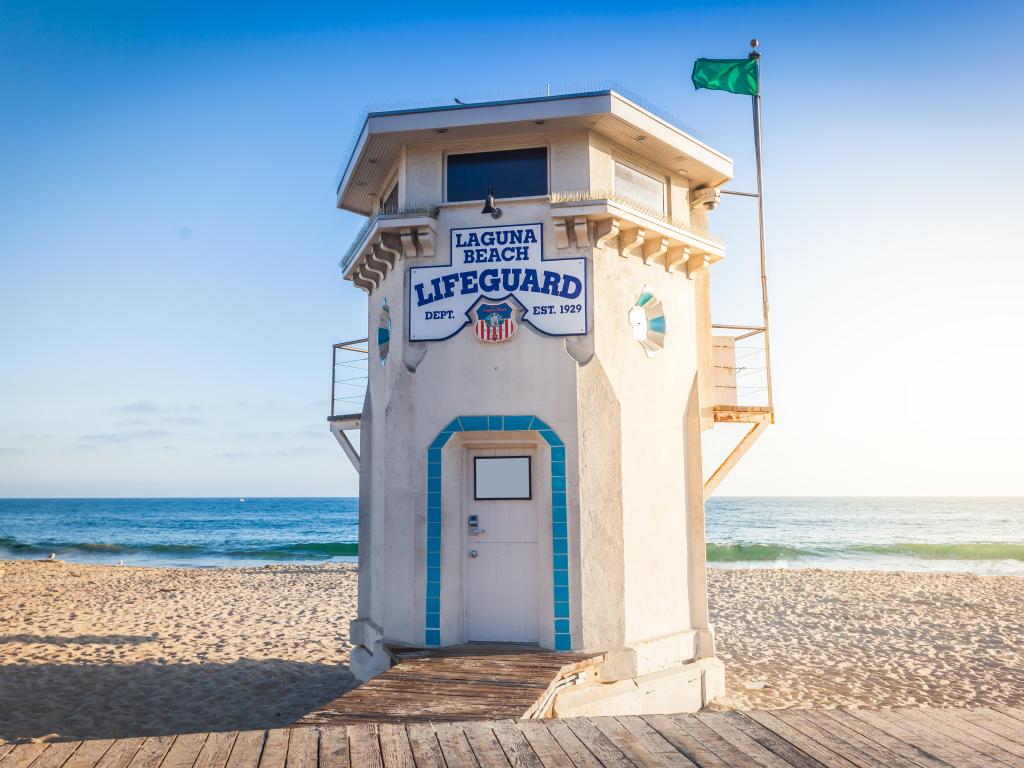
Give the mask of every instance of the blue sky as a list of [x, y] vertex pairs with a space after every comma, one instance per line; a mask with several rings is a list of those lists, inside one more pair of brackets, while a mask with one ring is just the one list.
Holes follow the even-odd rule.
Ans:
[[[721, 93], [694, 92], [687, 78], [694, 58], [742, 56], [751, 35], [762, 40], [777, 424], [719, 490], [739, 494], [1024, 494], [1018, 447], [1024, 420], [1015, 399], [1024, 378], [1024, 247], [1019, 234], [1022, 114], [1017, 59], [1024, 12], [1020, 3], [705, 3], [585, 4], [493, 3], [401, 4], [0, 3], [0, 94], [4, 108], [0, 161], [0, 496], [345, 495], [356, 492], [355, 476], [326, 429], [330, 344], [366, 331], [363, 294], [340, 280], [336, 264], [361, 220], [334, 208], [334, 176], [366, 107], [513, 93], [614, 79], [682, 118], [701, 138], [735, 157], [739, 190], [753, 185], [748, 100]], [[711, 224], [729, 242], [730, 259], [715, 267], [715, 315], [722, 323], [757, 320], [757, 290], [753, 208], [738, 200], [723, 206]]]

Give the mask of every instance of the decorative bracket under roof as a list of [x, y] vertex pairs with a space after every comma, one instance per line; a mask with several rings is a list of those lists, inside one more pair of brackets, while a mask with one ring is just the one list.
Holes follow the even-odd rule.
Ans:
[[378, 215], [368, 220], [356, 238], [342, 262], [343, 275], [368, 293], [372, 293], [401, 259], [428, 258], [435, 254], [436, 218], [424, 210], [411, 213]]
[[[608, 198], [591, 200], [575, 200], [551, 203], [551, 215], [554, 221], [556, 246], [560, 249], [589, 247], [614, 249], [623, 258], [641, 258], [646, 265], [659, 266], [670, 272], [679, 272], [692, 277], [693, 271], [724, 258], [724, 245], [712, 236], [664, 219], [633, 207], [626, 201]], [[718, 190], [701, 190], [711, 193], [717, 198]]]

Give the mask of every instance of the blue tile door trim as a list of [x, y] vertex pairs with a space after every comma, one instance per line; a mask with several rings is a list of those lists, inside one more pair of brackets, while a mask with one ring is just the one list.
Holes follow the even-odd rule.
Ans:
[[552, 518], [551, 522], [553, 561], [553, 618], [555, 649], [561, 651], [571, 650], [570, 611], [568, 573], [568, 550], [565, 452], [564, 443], [550, 426], [535, 416], [460, 416], [443, 428], [427, 448], [427, 495], [425, 644], [429, 646], [440, 645], [441, 544], [442, 450], [453, 434], [460, 432], [483, 431], [537, 431], [550, 447], [551, 489]]

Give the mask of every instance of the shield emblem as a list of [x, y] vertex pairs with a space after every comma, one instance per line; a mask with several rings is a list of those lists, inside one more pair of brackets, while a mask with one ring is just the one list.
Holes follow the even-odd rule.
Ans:
[[489, 343], [505, 341], [513, 336], [517, 327], [513, 315], [512, 307], [506, 302], [498, 304], [481, 304], [475, 311], [477, 320], [474, 325], [475, 333], [479, 340]]

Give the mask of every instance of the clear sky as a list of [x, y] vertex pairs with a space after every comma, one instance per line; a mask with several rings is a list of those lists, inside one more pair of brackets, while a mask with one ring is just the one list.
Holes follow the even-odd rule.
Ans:
[[[837, 495], [1023, 495], [1024, 285], [1021, 47], [1024, 7], [1020, 2], [434, 3], [62, 3], [1, 1], [0, 22], [0, 496], [351, 495], [356, 478], [327, 429], [330, 343], [365, 334], [365, 298], [341, 279], [336, 265], [361, 220], [334, 208], [334, 177], [364, 109], [377, 105], [513, 94], [614, 79], [682, 118], [702, 139], [735, 157], [737, 190], [753, 187], [749, 100], [691, 88], [688, 75], [694, 58], [743, 56], [752, 35], [762, 39], [769, 244], [778, 421], [719, 490], [724, 494]], [[748, 200], [725, 202], [711, 224], [730, 246], [730, 258], [714, 268], [716, 321], [742, 323], [758, 319], [754, 218]]]

